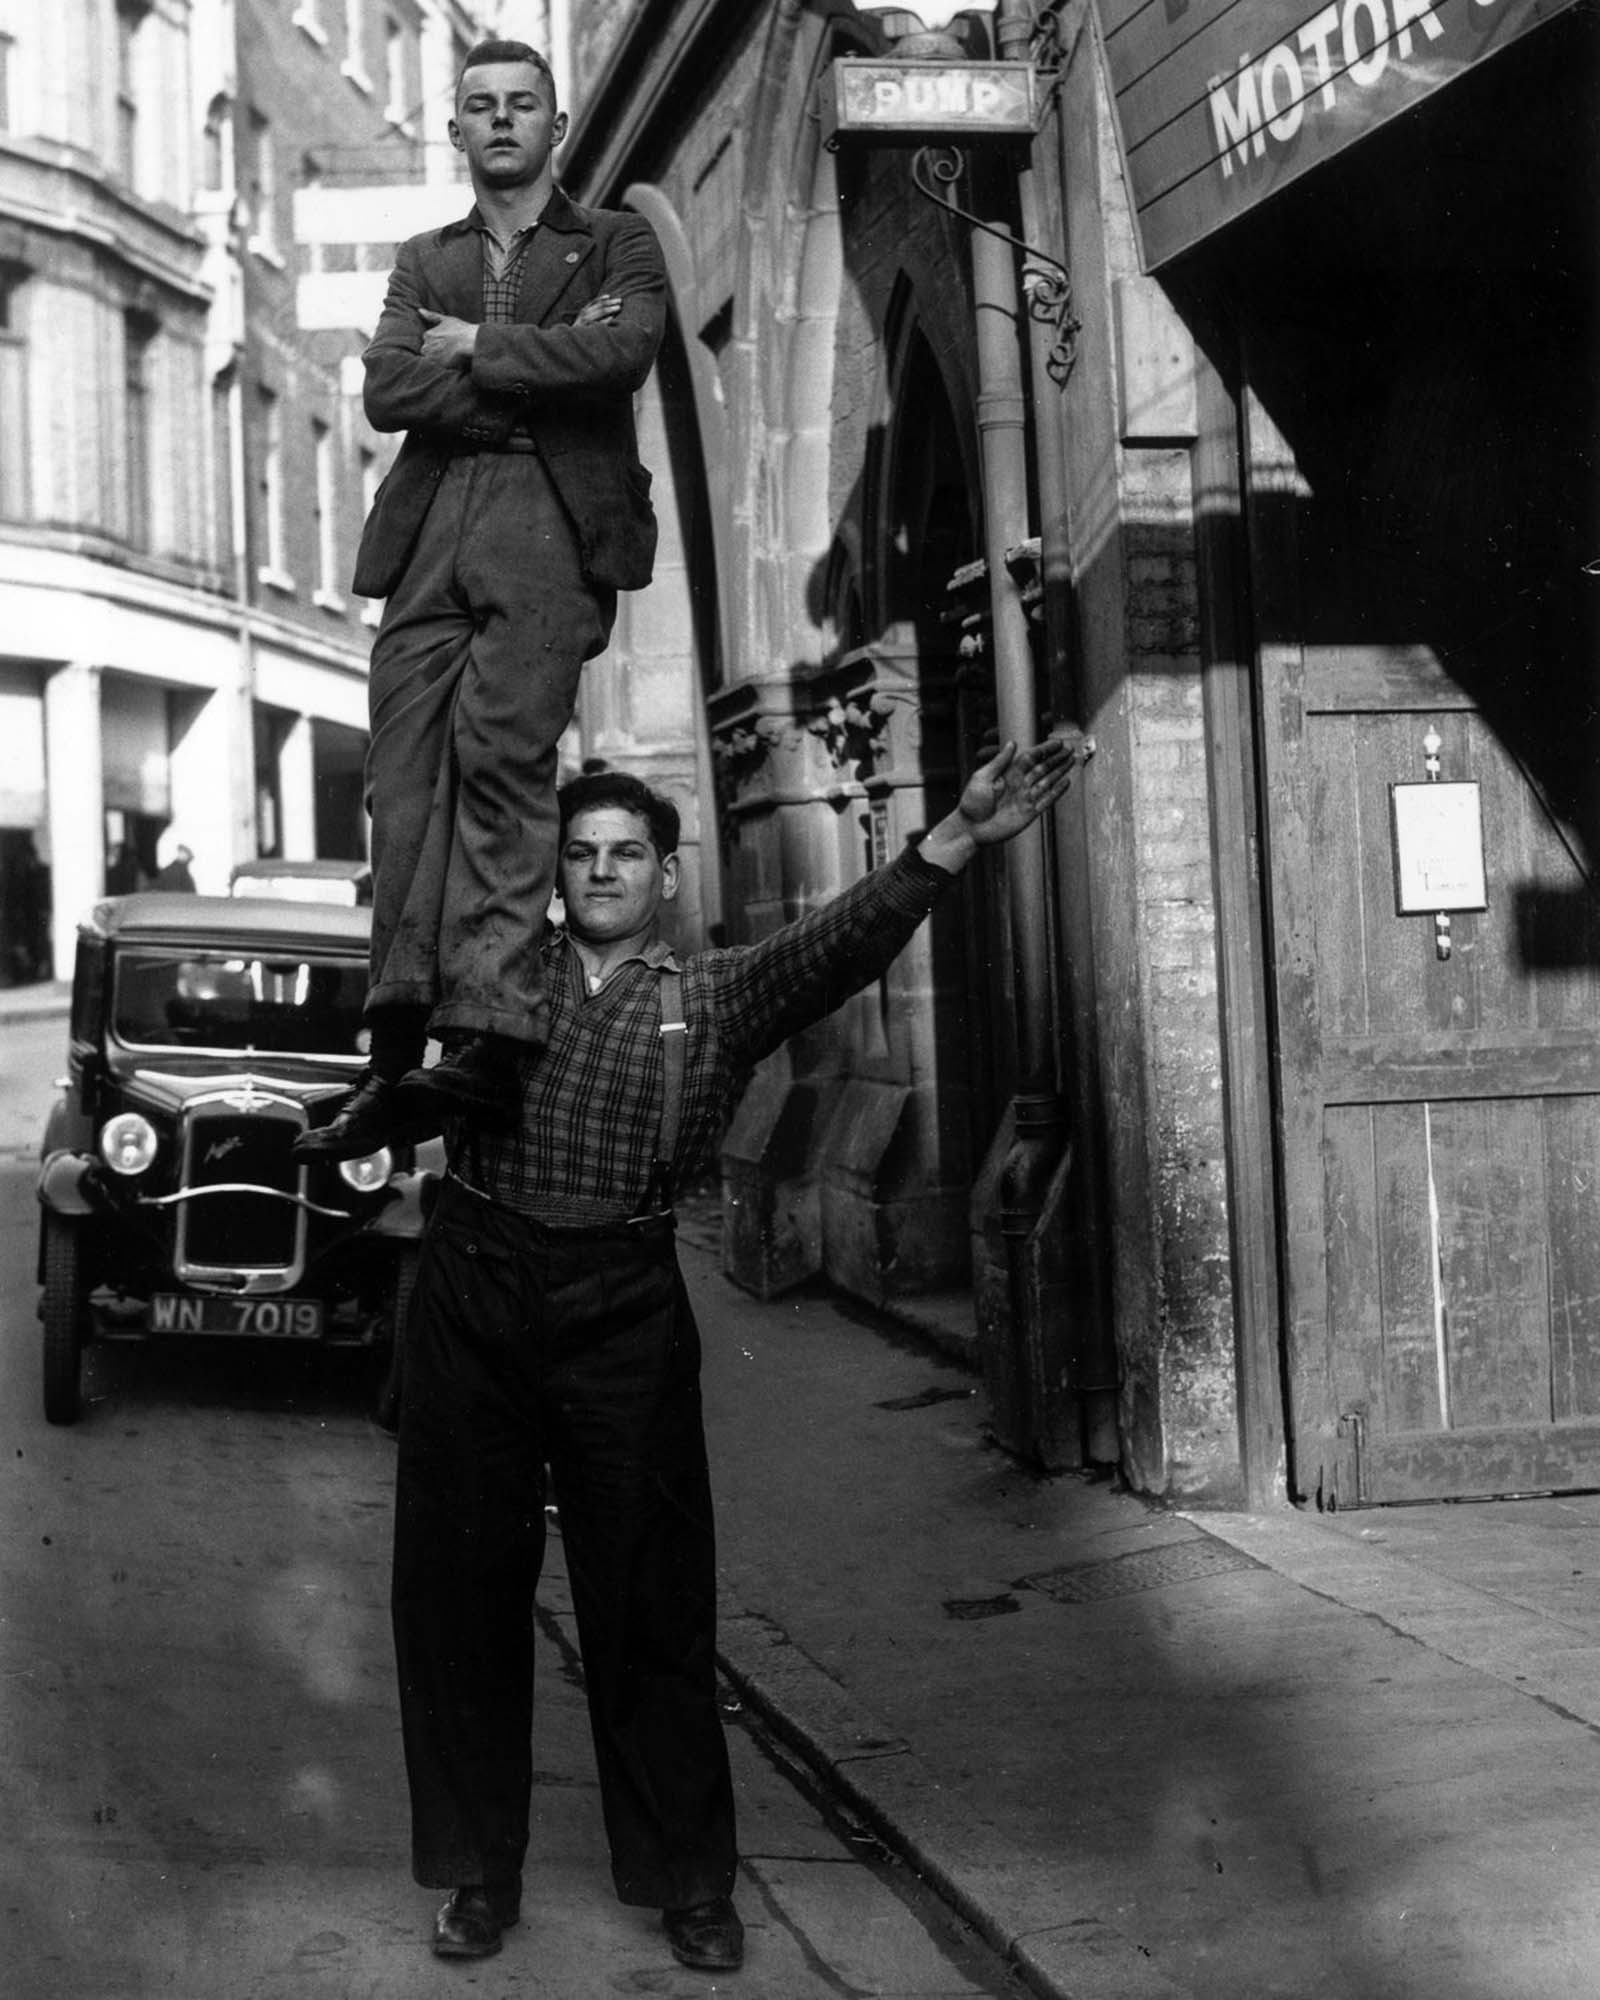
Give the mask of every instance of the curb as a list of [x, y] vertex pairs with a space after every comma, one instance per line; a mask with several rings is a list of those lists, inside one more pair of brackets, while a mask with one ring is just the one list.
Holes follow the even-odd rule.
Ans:
[[725, 1676], [749, 1707], [1009, 1964], [1041, 2000], [1193, 2000], [1192, 1994], [1157, 1970], [1143, 1949], [1094, 1915], [1070, 1916], [1075, 1896], [1067, 1866], [1030, 1855], [950, 1791], [897, 1734], [876, 1719], [768, 1616], [726, 1606], [719, 1622], [718, 1657]]
[[65, 1021], [70, 1011], [70, 988], [64, 984], [35, 989], [12, 989], [10, 993], [0, 993], [0, 1023], [29, 1021], [59, 1017]]

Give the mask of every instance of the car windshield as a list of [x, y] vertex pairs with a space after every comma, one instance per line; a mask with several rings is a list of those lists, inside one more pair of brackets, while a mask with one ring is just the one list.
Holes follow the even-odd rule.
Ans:
[[118, 955], [114, 980], [113, 1033], [125, 1045], [160, 1048], [199, 1048], [261, 1053], [354, 1056], [365, 1052], [367, 1036], [362, 1016], [368, 972], [364, 961], [288, 956], [236, 956], [225, 952], [125, 951]]

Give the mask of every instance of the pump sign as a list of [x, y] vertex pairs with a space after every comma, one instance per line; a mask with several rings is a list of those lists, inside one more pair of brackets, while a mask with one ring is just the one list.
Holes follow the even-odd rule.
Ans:
[[881, 143], [918, 143], [985, 136], [1030, 136], [1037, 126], [1037, 72], [1031, 64], [1010, 62], [980, 63], [934, 60], [878, 61], [860, 58], [839, 58], [830, 65], [819, 90], [824, 139], [831, 146], [850, 136], [875, 138]]
[[1097, 0], [1145, 267], [1152, 270], [1575, 2], [1568, 0], [1301, 0]]

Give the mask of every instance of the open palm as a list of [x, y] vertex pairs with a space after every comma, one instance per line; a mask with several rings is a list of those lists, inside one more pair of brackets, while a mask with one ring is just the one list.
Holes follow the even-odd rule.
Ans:
[[1014, 742], [1006, 743], [997, 755], [974, 771], [958, 802], [957, 813], [971, 839], [981, 846], [1008, 841], [1048, 810], [1067, 791], [1076, 757], [1071, 745], [1054, 738], [1019, 753]]

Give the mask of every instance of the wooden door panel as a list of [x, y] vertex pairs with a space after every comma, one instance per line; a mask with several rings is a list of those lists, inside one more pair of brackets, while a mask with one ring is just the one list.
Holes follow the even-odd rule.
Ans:
[[1448, 1392], [1448, 1428], [1549, 1422], [1552, 1414], [1546, 1241], [1548, 1228], [1543, 1169], [1542, 1107], [1537, 1101], [1495, 1100], [1428, 1106], [1431, 1157], [1439, 1198], [1440, 1291]]
[[1476, 1497], [1524, 1495], [1593, 1487], [1600, 1460], [1600, 1425], [1591, 1422], [1562, 1426], [1519, 1426], [1366, 1438], [1354, 1456], [1362, 1481], [1345, 1489], [1344, 1505], [1359, 1505]]
[[1552, 1413], [1557, 1422], [1600, 1415], [1600, 1273], [1600, 1097], [1551, 1098], [1544, 1103], [1545, 1174], [1549, 1220], [1549, 1309], [1551, 1340]]
[[1318, 718], [1313, 726], [1308, 720], [1304, 741], [1306, 817], [1316, 861], [1315, 935], [1317, 947], [1314, 970], [1317, 1016], [1326, 1035], [1363, 1036], [1367, 1030], [1366, 899], [1361, 870], [1360, 816], [1353, 804], [1359, 790], [1355, 762], [1355, 731], [1347, 718]]
[[1329, 1319], [1341, 1416], [1359, 1415], [1370, 1429], [1407, 1431], [1437, 1427], [1440, 1402], [1427, 1163], [1421, 1121], [1409, 1108], [1362, 1107], [1330, 1112], [1327, 1122], [1329, 1240], [1341, 1239], [1341, 1256], [1329, 1264]]
[[1529, 1464], [1551, 1460], [1546, 1430], [1600, 1423], [1600, 1096], [1328, 1106], [1324, 1122], [1324, 1212], [1327, 1224], [1327, 1307], [1333, 1390], [1351, 1452], [1343, 1505], [1418, 1497], [1423, 1466], [1459, 1466], [1463, 1444], [1431, 1456], [1422, 1443], [1492, 1437], [1497, 1454], [1519, 1426], [1531, 1435], [1517, 1490], [1528, 1490]]

